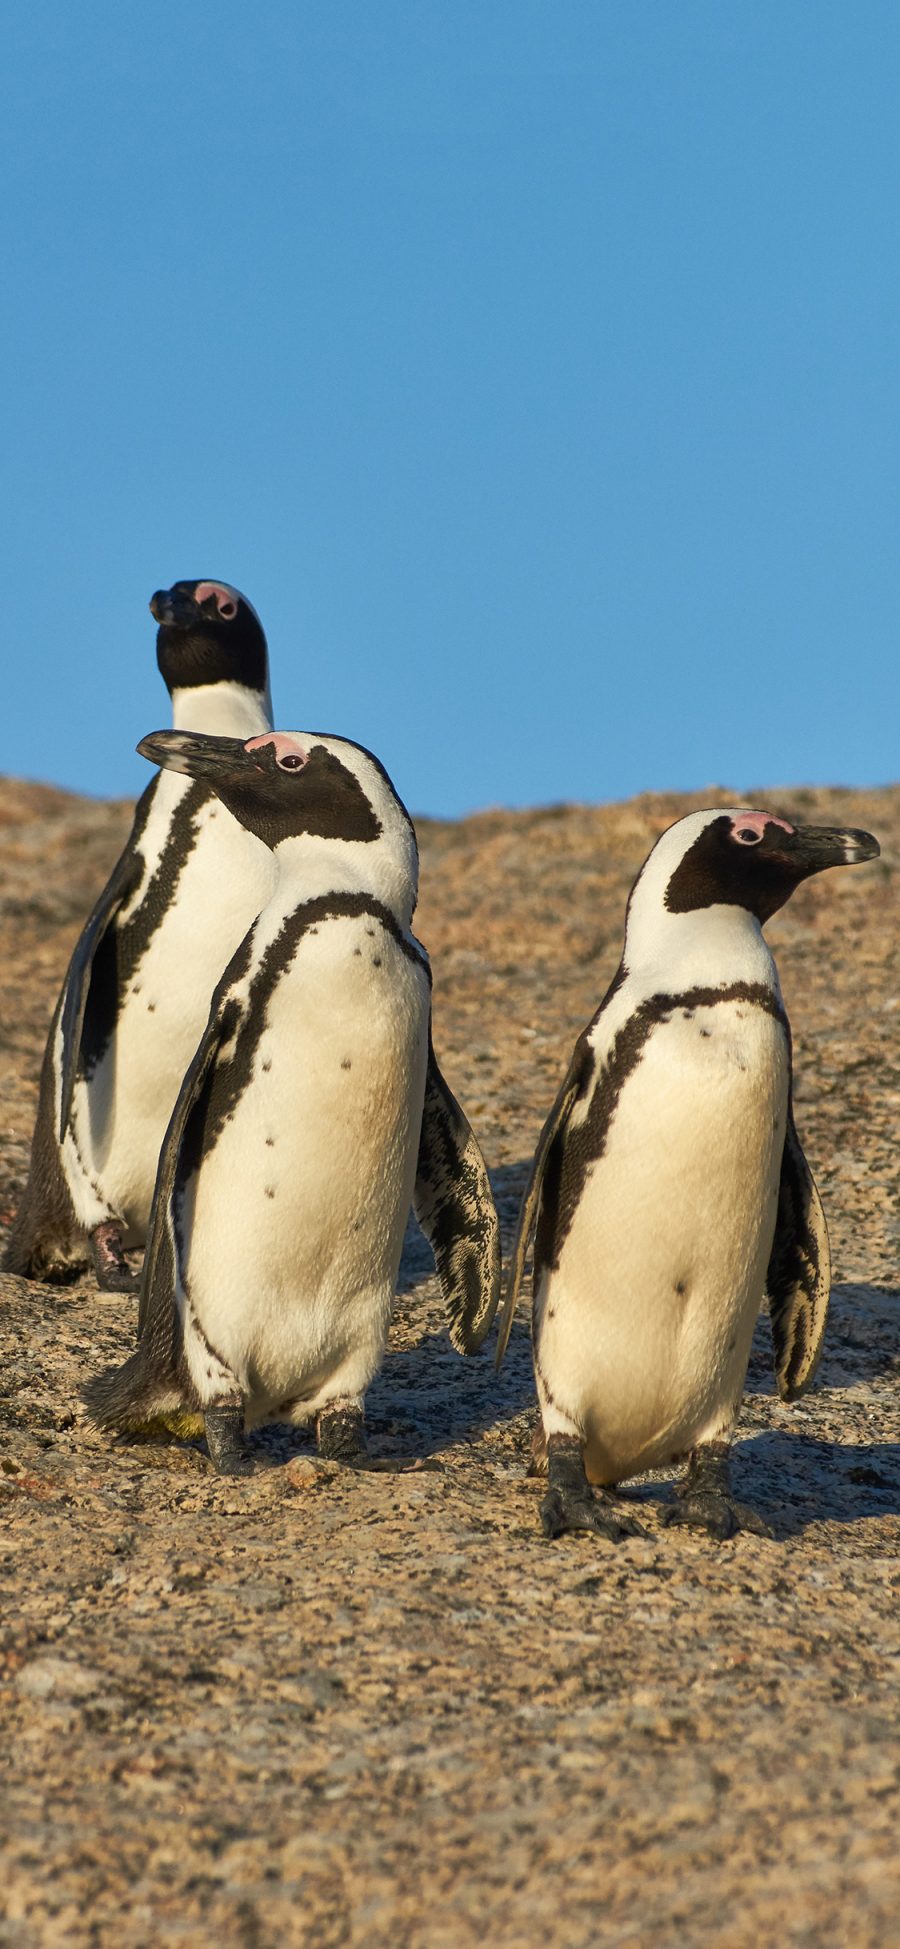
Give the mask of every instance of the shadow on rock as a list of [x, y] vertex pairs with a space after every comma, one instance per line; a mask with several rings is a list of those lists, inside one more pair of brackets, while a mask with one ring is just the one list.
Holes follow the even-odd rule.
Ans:
[[845, 1444], [774, 1430], [745, 1440], [735, 1449], [733, 1477], [736, 1494], [756, 1507], [780, 1540], [802, 1535], [809, 1527], [826, 1521], [850, 1524], [866, 1519], [900, 1514], [900, 1443], [884, 1442]]
[[[833, 1287], [822, 1357], [813, 1390], [845, 1388], [896, 1369], [900, 1379], [900, 1290], [872, 1285], [843, 1284]], [[774, 1393], [773, 1363], [769, 1319], [763, 1314], [756, 1327], [746, 1391], [753, 1394]]]
[[880, 1286], [845, 1284], [833, 1288], [824, 1350], [818, 1379], [820, 1385], [838, 1387], [894, 1370], [900, 1375], [900, 1290]]
[[500, 1429], [536, 1403], [528, 1332], [522, 1325], [513, 1336], [500, 1374], [494, 1366], [494, 1334], [476, 1356], [462, 1357], [454, 1351], [444, 1330], [428, 1331], [412, 1347], [391, 1349], [367, 1396], [367, 1420], [374, 1434], [385, 1431], [422, 1455], [431, 1454], [461, 1441], [474, 1440], [490, 1429]]
[[[513, 1164], [499, 1167], [491, 1171], [490, 1175], [492, 1188], [503, 1227], [504, 1239], [510, 1238], [515, 1228], [522, 1196], [531, 1170], [532, 1159], [530, 1156]], [[536, 1129], [535, 1139], [540, 1133]]]
[[[375, 1438], [384, 1433], [423, 1456], [505, 1425], [536, 1404], [528, 1324], [524, 1309], [515, 1323], [503, 1367], [498, 1375], [494, 1366], [495, 1331], [478, 1354], [465, 1359], [455, 1352], [444, 1329], [434, 1323], [441, 1301], [424, 1290], [435, 1275], [431, 1248], [411, 1213], [405, 1237], [398, 1284], [397, 1321], [410, 1330], [419, 1329], [414, 1346], [390, 1348], [383, 1368], [372, 1384], [367, 1397], [367, 1420]], [[505, 1264], [531, 1159], [491, 1171], [491, 1184], [501, 1221]], [[530, 1298], [530, 1274], [526, 1289]]]

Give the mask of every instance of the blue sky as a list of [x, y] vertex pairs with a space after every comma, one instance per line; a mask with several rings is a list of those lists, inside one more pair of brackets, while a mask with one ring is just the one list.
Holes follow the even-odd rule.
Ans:
[[154, 0], [153, 8], [109, 0], [22, 0], [4, 30], [2, 363], [6, 381], [3, 518], [7, 690], [0, 768], [104, 794], [139, 790], [147, 774], [133, 744], [168, 717], [146, 602], [155, 587], [185, 576], [219, 576], [247, 590], [268, 628], [278, 723], [343, 732], [373, 746], [414, 810], [447, 815], [486, 805], [610, 799], [651, 788], [888, 780], [898, 773], [898, 518], [900, 475], [900, 9], [887, 0], [332, 0]]

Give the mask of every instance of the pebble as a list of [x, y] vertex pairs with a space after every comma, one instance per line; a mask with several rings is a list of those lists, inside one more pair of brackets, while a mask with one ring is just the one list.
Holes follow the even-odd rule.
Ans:
[[32, 1660], [19, 1670], [16, 1681], [20, 1690], [34, 1699], [66, 1699], [71, 1700], [87, 1698], [101, 1691], [106, 1683], [105, 1676], [88, 1666], [53, 1655], [44, 1655]]

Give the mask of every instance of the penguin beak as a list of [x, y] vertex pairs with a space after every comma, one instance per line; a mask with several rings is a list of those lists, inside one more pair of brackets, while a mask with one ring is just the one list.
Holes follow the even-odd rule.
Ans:
[[213, 786], [262, 768], [253, 754], [249, 754], [242, 740], [173, 730], [162, 730], [144, 737], [137, 746], [138, 753], [160, 767], [210, 782]]
[[199, 612], [194, 598], [186, 592], [176, 589], [156, 591], [152, 597], [149, 605], [151, 613], [159, 625], [180, 628], [185, 628], [196, 622]]
[[862, 830], [812, 827], [797, 827], [790, 839], [786, 839], [779, 847], [790, 860], [794, 870], [800, 869], [805, 876], [833, 867], [859, 863], [876, 858], [880, 853], [880, 844], [874, 836]]

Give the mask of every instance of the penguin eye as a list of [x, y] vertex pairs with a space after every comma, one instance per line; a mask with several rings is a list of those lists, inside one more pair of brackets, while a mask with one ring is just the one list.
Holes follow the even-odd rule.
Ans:
[[752, 828], [736, 828], [733, 833], [734, 840], [743, 845], [756, 845], [760, 843], [763, 837], [763, 833]]
[[237, 614], [237, 603], [230, 599], [219, 603], [218, 608], [219, 617], [223, 620], [233, 620]]
[[291, 771], [295, 771], [301, 769], [306, 762], [304, 758], [297, 754], [288, 754], [277, 760], [279, 768]]

